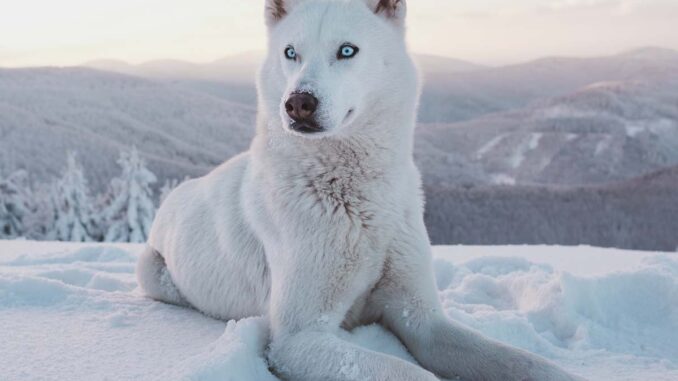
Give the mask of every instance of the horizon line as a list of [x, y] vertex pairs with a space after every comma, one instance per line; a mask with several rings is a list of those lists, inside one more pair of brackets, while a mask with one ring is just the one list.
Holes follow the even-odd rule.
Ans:
[[[130, 61], [122, 59], [110, 57], [102, 57], [89, 59], [76, 64], [50, 64], [28, 65], [15, 65], [7, 66], [0, 64], [0, 68], [9, 69], [42, 68], [58, 68], [91, 67], [93, 63], [102, 62], [113, 62], [123, 64], [132, 67], [136, 67], [162, 61], [196, 65], [196, 66], [213, 64], [218, 62], [236, 58], [240, 56], [255, 55], [262, 59], [265, 54], [265, 50], [245, 50], [236, 53], [225, 55], [219, 58], [205, 61], [195, 61], [178, 58], [162, 57], [140, 61]], [[414, 51], [409, 52], [414, 56], [426, 56], [451, 60], [487, 68], [496, 68], [523, 64], [537, 61], [545, 59], [556, 59], [560, 58], [569, 59], [587, 59], [620, 56], [643, 51], [669, 51], [678, 54], [678, 49], [657, 45], [644, 45], [633, 48], [620, 50], [615, 53], [603, 53], [596, 55], [585, 54], [581, 55], [570, 55], [566, 54], [560, 55], [540, 55], [525, 59], [496, 64], [478, 62], [473, 60], [446, 55]]]

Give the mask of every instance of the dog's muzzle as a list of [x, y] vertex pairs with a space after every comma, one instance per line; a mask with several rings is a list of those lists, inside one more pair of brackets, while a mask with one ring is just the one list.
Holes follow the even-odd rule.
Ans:
[[287, 101], [285, 103], [285, 109], [292, 122], [289, 127], [294, 131], [301, 133], [314, 133], [321, 132], [324, 130], [317, 122], [315, 118], [315, 113], [318, 107], [319, 103], [318, 99], [310, 93], [302, 92], [296, 92], [291, 94]]

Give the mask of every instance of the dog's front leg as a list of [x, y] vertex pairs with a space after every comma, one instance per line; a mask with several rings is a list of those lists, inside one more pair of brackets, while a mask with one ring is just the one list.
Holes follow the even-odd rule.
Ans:
[[[362, 266], [367, 260], [344, 251], [331, 249], [326, 245], [290, 246], [281, 252], [272, 254], [274, 262], [271, 267], [272, 282], [269, 317], [271, 321], [272, 339], [268, 356], [271, 364], [277, 373], [286, 379], [298, 381], [336, 380], [341, 381], [355, 380], [388, 381], [433, 381], [437, 379], [433, 374], [420, 367], [394, 357], [364, 349], [340, 339], [336, 334], [345, 315], [359, 292], [355, 285], [363, 283], [366, 272]], [[321, 254], [312, 250], [322, 250]]]
[[476, 332], [446, 318], [442, 310], [434, 282], [429, 241], [422, 221], [415, 221], [400, 233], [389, 253], [387, 270], [374, 295], [374, 300], [383, 310], [383, 323], [401, 339], [415, 357], [424, 367], [445, 378], [454, 378], [458, 376], [465, 380], [475, 381], [572, 381], [581, 379], [568, 374], [555, 365], [537, 356], [487, 338]]

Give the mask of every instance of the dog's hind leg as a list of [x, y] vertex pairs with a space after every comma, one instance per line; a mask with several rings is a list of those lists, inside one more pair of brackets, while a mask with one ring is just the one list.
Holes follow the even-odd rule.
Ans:
[[188, 306], [189, 304], [183, 297], [174, 284], [172, 280], [164, 259], [158, 252], [148, 245], [143, 253], [139, 257], [136, 270], [138, 284], [147, 296], [160, 301], [181, 306]]

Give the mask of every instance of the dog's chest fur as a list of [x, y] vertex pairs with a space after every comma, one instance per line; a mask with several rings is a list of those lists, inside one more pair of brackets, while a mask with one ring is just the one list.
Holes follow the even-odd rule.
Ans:
[[361, 141], [307, 142], [303, 145], [266, 146], [267, 151], [261, 151], [261, 146], [254, 150], [261, 156], [256, 159], [264, 208], [270, 212], [255, 222], [255, 229], [263, 240], [269, 240], [267, 247], [280, 247], [278, 242], [294, 236], [297, 240], [317, 241], [318, 250], [283, 253], [284, 261], [276, 264], [277, 258], [268, 257], [271, 267], [290, 261], [288, 256], [305, 256], [304, 261], [319, 263], [323, 266], [334, 267], [328, 273], [351, 277], [357, 274], [351, 309], [344, 324], [353, 325], [361, 319], [362, 311], [371, 289], [381, 278], [388, 247], [403, 216], [402, 204], [399, 200], [402, 184], [396, 184], [403, 175], [385, 169], [395, 167], [384, 163], [388, 158], [386, 152], [375, 146]]
[[350, 147], [340, 147], [334, 152], [318, 152], [315, 157], [307, 158], [308, 167], [305, 173], [308, 182], [307, 186], [309, 193], [315, 195], [321, 203], [325, 204], [326, 209], [334, 215], [343, 215], [360, 224], [362, 229], [369, 229], [371, 220], [375, 218], [377, 212], [374, 208], [375, 198], [377, 190], [384, 181], [384, 173], [371, 165], [369, 153], [356, 150]]
[[[384, 172], [389, 166], [382, 163], [387, 159], [385, 154], [373, 145], [356, 139], [347, 141], [326, 141], [315, 144], [292, 145], [268, 153], [266, 160], [269, 174], [267, 181], [277, 202], [285, 203], [289, 200], [301, 200], [302, 208], [295, 208], [297, 217], [324, 223], [349, 223], [352, 231], [360, 230], [361, 235], [370, 235], [377, 226], [384, 227], [383, 223], [375, 224], [375, 220], [384, 219], [393, 219], [398, 212], [398, 195], [393, 190], [393, 173]], [[313, 227], [321, 230], [322, 225]]]

